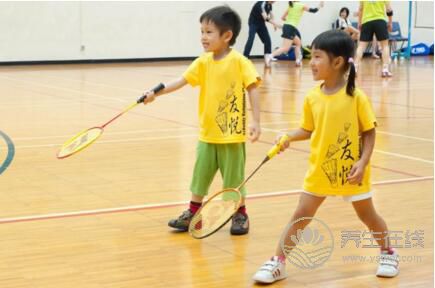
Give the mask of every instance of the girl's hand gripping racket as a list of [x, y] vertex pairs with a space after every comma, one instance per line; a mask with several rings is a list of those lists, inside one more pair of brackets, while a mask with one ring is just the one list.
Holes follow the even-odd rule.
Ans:
[[287, 135], [284, 135], [276, 145], [268, 151], [267, 155], [257, 168], [236, 188], [230, 188], [219, 191], [215, 193], [207, 199], [191, 220], [189, 227], [189, 231], [192, 236], [197, 239], [201, 239], [209, 236], [216, 232], [220, 229], [228, 222], [241, 206], [242, 198], [240, 190], [248, 181], [260, 168], [264, 164], [276, 155], [280, 150], [282, 145], [289, 139]]
[[[73, 155], [81, 151], [89, 146], [97, 140], [102, 134], [106, 126], [139, 104], [143, 102], [147, 95], [143, 95], [136, 101], [129, 106], [120, 113], [110, 120], [104, 124], [100, 126], [93, 127], [80, 132], [65, 142], [60, 149], [57, 154], [57, 159], [63, 159]], [[151, 90], [155, 93], [157, 93], [165, 88], [164, 83], [159, 84]]]

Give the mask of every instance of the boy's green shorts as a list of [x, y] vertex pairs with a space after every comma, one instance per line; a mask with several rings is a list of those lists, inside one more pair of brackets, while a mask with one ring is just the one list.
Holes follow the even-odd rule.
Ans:
[[[199, 141], [197, 147], [197, 153], [193, 176], [190, 188], [192, 193], [199, 196], [204, 196], [208, 194], [208, 190], [217, 171], [220, 170], [223, 180], [223, 188], [236, 188], [243, 182], [245, 175], [245, 164], [246, 158], [245, 143], [216, 144], [203, 142]], [[240, 191], [244, 198], [246, 195], [246, 190], [244, 186]]]

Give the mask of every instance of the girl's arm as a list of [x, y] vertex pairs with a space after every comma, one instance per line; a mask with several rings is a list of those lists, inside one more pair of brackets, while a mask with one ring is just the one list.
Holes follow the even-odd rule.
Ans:
[[360, 3], [358, 13], [358, 30], [361, 31], [362, 20], [363, 8], [363, 4], [361, 0]]
[[258, 90], [256, 84], [252, 84], [247, 87], [248, 94], [249, 96], [252, 113], [253, 121], [252, 120], [249, 126], [249, 137], [252, 143], [259, 139], [261, 133], [260, 122], [260, 108], [259, 99], [260, 99]]
[[350, 184], [358, 184], [362, 181], [364, 174], [365, 168], [368, 164], [372, 154], [374, 148], [376, 133], [374, 127], [373, 129], [363, 132], [361, 136], [362, 142], [362, 151], [361, 158], [352, 166], [351, 170], [347, 179]]
[[288, 14], [288, 10], [286, 10], [282, 17], [281, 16], [282, 21], [286, 21], [287, 16]]
[[165, 83], [165, 88], [156, 94], [151, 90], [146, 91], [143, 95], [147, 95], [143, 102], [146, 104], [151, 102], [155, 100], [155, 97], [170, 93], [171, 92], [175, 91], [181, 88], [187, 84], [187, 82], [184, 77], [180, 77], [166, 84]]
[[[289, 138], [288, 140], [284, 142], [281, 146], [281, 151], [283, 151], [290, 147], [290, 142], [296, 141], [300, 141], [310, 139], [312, 132], [310, 131], [308, 131], [302, 128], [298, 128], [296, 129], [286, 133]], [[281, 136], [278, 136], [275, 142], [278, 143], [279, 143], [280, 138], [284, 135], [279, 135]]]

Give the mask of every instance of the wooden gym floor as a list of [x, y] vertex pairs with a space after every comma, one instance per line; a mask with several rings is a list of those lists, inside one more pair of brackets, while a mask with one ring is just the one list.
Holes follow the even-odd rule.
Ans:
[[[229, 236], [229, 225], [205, 240], [195, 240], [185, 233], [174, 233], [167, 226], [168, 220], [179, 215], [186, 207], [190, 194], [188, 190], [195, 157], [198, 130], [197, 113], [197, 89], [186, 87], [170, 95], [163, 96], [150, 105], [137, 107], [108, 126], [102, 138], [86, 150], [68, 159], [57, 160], [55, 155], [61, 144], [71, 136], [83, 129], [106, 122], [131, 103], [147, 88], [181, 75], [190, 62], [25, 66], [0, 67], [0, 131], [8, 135], [15, 146], [15, 156], [10, 166], [0, 176], [0, 287], [86, 288], [115, 287], [256, 287], [251, 278], [259, 266], [272, 255], [281, 232], [296, 206], [307, 164], [309, 142], [294, 143], [293, 149], [267, 163], [248, 184], [249, 197], [247, 206], [251, 221], [251, 232], [245, 236]], [[277, 283], [273, 287], [433, 287], [433, 68], [433, 58], [417, 58], [393, 63], [394, 79], [380, 79], [380, 61], [365, 59], [357, 82], [371, 98], [379, 123], [376, 146], [372, 161], [375, 205], [391, 229], [403, 236], [397, 244], [405, 245], [405, 235], [420, 230], [425, 234], [416, 247], [398, 249], [402, 259], [399, 276], [393, 279], [380, 279], [374, 276], [377, 264], [357, 256], [377, 256], [377, 250], [349, 245], [341, 247], [341, 232], [349, 230], [366, 231], [349, 204], [337, 197], [326, 200], [315, 217], [327, 223], [334, 235], [335, 248], [331, 257], [323, 266], [314, 270], [303, 270], [288, 264], [289, 278]], [[260, 142], [247, 144], [247, 174], [261, 161], [279, 131], [297, 127], [304, 93], [315, 84], [307, 61], [301, 69], [294, 67], [293, 62], [275, 62], [271, 70], [264, 70], [263, 62], [255, 60], [255, 65], [265, 81], [261, 87], [261, 117], [263, 131]], [[0, 138], [0, 165], [7, 155], [6, 142]], [[222, 181], [217, 176], [211, 190], [218, 190]]]

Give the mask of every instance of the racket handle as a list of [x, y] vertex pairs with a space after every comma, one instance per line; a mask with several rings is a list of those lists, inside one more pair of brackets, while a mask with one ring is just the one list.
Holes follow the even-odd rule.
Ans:
[[[159, 92], [165, 88], [165, 85], [162, 83], [158, 84], [156, 87], [155, 86], [152, 90], [154, 94], [158, 93]], [[144, 95], [140, 97], [137, 101], [138, 104], [143, 102], [146, 98], [148, 96]]]
[[289, 136], [286, 134], [281, 137], [279, 142], [270, 149], [267, 154], [268, 159], [270, 159], [274, 157], [280, 150], [282, 145], [288, 140], [289, 140]]

